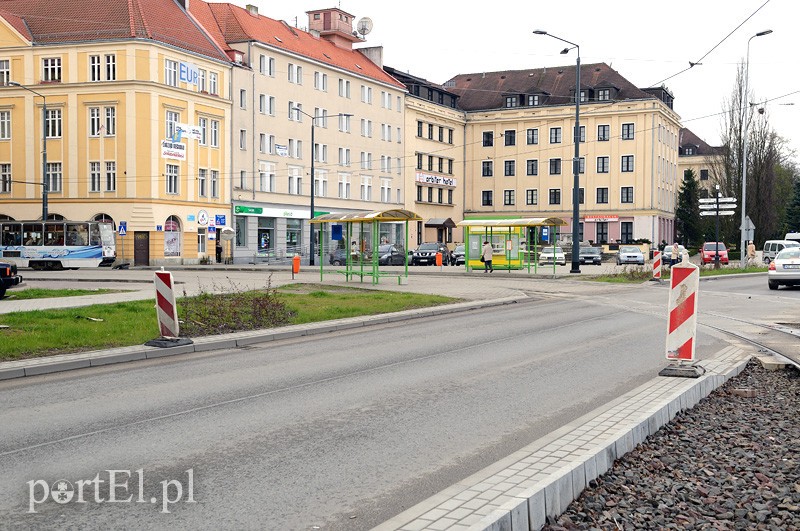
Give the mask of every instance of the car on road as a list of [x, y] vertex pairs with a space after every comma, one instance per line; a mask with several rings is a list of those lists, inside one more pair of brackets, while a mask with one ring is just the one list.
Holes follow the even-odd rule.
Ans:
[[0, 262], [0, 300], [4, 297], [7, 290], [8, 289], [22, 283], [22, 277], [17, 272], [17, 268], [16, 264]]
[[[346, 264], [348, 257], [348, 250], [343, 248], [339, 248], [331, 252], [329, 258], [329, 264], [337, 266]], [[361, 253], [357, 253], [359, 254], [355, 256], [350, 256], [351, 263], [357, 263], [360, 261]]]
[[602, 248], [596, 247], [581, 247], [579, 253], [579, 259], [581, 264], [587, 264], [587, 263], [599, 265], [602, 263]]
[[701, 248], [702, 262], [704, 264], [709, 264], [714, 263], [717, 256], [719, 257], [719, 262], [723, 264], [728, 264], [729, 262], [727, 250], [723, 242], [705, 242]]
[[787, 247], [793, 247], [800, 246], [800, 243], [792, 240], [769, 240], [764, 243], [762, 255], [762, 260], [765, 264], [769, 264], [781, 250]]
[[378, 247], [379, 265], [405, 265], [406, 256], [405, 252], [400, 248], [393, 244], [383, 244]]
[[640, 248], [635, 246], [621, 246], [617, 255], [616, 261], [617, 265], [629, 264], [644, 265], [644, 255]]
[[[672, 245], [667, 245], [662, 253], [662, 265], [670, 265], [672, 258]], [[685, 246], [679, 244], [679, 256], [677, 257], [678, 261], [681, 261], [686, 252]]]
[[539, 264], [546, 264], [555, 263], [559, 265], [566, 265], [566, 261], [564, 252], [562, 248], [557, 246], [555, 247], [550, 246], [546, 247], [543, 247], [539, 256]]
[[465, 245], [462, 244], [455, 247], [451, 255], [451, 259], [450, 264], [456, 266], [465, 265]]
[[442, 253], [442, 264], [449, 264], [450, 256], [449, 250], [444, 243], [436, 242], [426, 242], [419, 245], [412, 255], [411, 260], [412, 265], [436, 265], [436, 253]]
[[770, 290], [777, 290], [780, 285], [800, 285], [800, 247], [795, 246], [785, 248], [777, 254], [775, 258], [770, 263], [768, 267], [768, 286]]

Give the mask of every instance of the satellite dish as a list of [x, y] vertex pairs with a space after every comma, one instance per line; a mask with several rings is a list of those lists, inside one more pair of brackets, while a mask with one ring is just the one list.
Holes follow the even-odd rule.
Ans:
[[362, 17], [357, 23], [357, 31], [363, 36], [369, 33], [373, 29], [373, 24], [372, 20], [368, 17]]
[[229, 241], [233, 239], [235, 235], [235, 229], [226, 226], [219, 230], [219, 236], [221, 240], [225, 241]]

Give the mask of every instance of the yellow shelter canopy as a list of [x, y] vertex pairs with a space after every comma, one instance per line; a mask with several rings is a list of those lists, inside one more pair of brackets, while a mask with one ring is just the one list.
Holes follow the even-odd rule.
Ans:
[[542, 226], [566, 226], [567, 222], [560, 218], [552, 217], [547, 218], [519, 218], [497, 219], [469, 219], [458, 222], [457, 226], [467, 227], [471, 228], [478, 227], [519, 227]]
[[415, 221], [421, 221], [422, 219], [419, 215], [414, 212], [403, 209], [390, 209], [392, 210], [352, 213], [334, 213], [318, 216], [312, 219], [310, 223], [342, 223], [347, 222], [351, 223], [368, 222], [392, 222]]

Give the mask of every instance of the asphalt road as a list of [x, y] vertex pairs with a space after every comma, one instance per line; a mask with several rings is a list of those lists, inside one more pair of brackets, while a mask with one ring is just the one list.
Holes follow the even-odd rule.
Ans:
[[[655, 376], [664, 365], [665, 286], [622, 286], [613, 294], [533, 300], [523, 304], [270, 344], [252, 348], [183, 356], [0, 383], [0, 527], [160, 529], [169, 526], [203, 529], [367, 529]], [[775, 319], [797, 314], [800, 289], [760, 295], [759, 280], [720, 280], [702, 288], [701, 308], [740, 315], [771, 312]], [[69, 503], [42, 502], [46, 488], [65, 478], [76, 491]], [[721, 334], [700, 328], [697, 357], [710, 356], [724, 345]], [[127, 487], [114, 489], [117, 500], [132, 496], [131, 502], [109, 503], [108, 470], [132, 471]], [[164, 505], [162, 493], [177, 501], [177, 483], [183, 492], [179, 502]], [[85, 503], [75, 502], [80, 479]], [[117, 485], [125, 481], [125, 473], [117, 473]]]

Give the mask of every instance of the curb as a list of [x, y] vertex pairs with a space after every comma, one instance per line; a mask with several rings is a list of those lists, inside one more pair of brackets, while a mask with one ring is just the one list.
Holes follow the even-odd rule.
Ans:
[[42, 358], [35, 358], [16, 361], [0, 362], [0, 381], [25, 377], [141, 360], [168, 357], [182, 354], [234, 348], [298, 337], [308, 336], [353, 329], [376, 324], [385, 324], [420, 318], [430, 317], [522, 302], [529, 300], [527, 296], [515, 296], [490, 300], [472, 301], [371, 316], [364, 316], [314, 323], [196, 338], [192, 344], [163, 348], [138, 345], [100, 351], [65, 354]]

